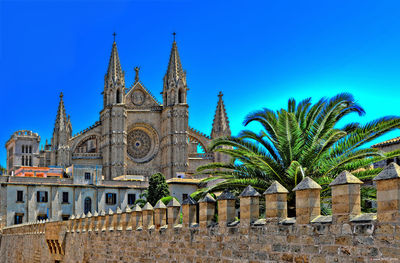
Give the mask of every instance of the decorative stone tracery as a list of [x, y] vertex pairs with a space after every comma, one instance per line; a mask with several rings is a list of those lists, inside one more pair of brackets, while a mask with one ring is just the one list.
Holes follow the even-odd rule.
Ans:
[[129, 157], [135, 162], [139, 163], [143, 163], [148, 162], [154, 158], [158, 151], [159, 147], [159, 136], [154, 128], [147, 124], [142, 123], [138, 123], [133, 125], [133, 126], [129, 131], [127, 137], [127, 152]]

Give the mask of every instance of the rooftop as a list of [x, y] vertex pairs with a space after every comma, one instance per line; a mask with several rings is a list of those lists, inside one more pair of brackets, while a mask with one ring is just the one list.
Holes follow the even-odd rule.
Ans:
[[165, 181], [169, 184], [171, 183], [184, 184], [196, 184], [200, 183], [201, 180], [197, 179], [183, 178], [172, 178]]
[[400, 137], [395, 137], [397, 138], [390, 139], [377, 144], [370, 146], [373, 148], [387, 146], [395, 144], [400, 144]]

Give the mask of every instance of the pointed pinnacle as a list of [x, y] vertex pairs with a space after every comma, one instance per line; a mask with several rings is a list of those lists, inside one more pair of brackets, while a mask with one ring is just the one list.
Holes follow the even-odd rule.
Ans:
[[225, 189], [222, 194], [217, 197], [217, 200], [236, 200], [236, 197], [227, 189]]
[[343, 171], [328, 185], [331, 186], [348, 184], [363, 184], [363, 182], [356, 177], [354, 175], [347, 171]]
[[166, 209], [167, 208], [164, 203], [160, 200], [159, 200], [154, 207], [154, 209]]
[[392, 162], [384, 168], [373, 180], [375, 181], [380, 180], [384, 180], [391, 179], [400, 178], [400, 166], [393, 162]]
[[200, 200], [199, 199], [199, 203], [205, 203], [203, 202], [208, 203], [214, 203], [217, 201], [209, 194], [211, 193], [207, 193], [205, 197]]
[[263, 194], [265, 195], [269, 194], [284, 193], [289, 193], [287, 189], [281, 185], [278, 181], [274, 181], [270, 186]]
[[196, 203], [196, 201], [192, 198], [189, 196], [184, 200], [183, 199], [182, 205], [195, 205]]
[[261, 195], [250, 185], [248, 185], [239, 196], [242, 197], [256, 197]]
[[225, 136], [229, 136], [232, 134], [231, 133], [228, 116], [227, 115], [224, 103], [222, 98], [223, 96], [222, 92], [219, 92], [218, 96], [219, 98], [216, 109], [215, 113], [212, 127], [211, 136], [212, 138], [216, 138]]
[[181, 205], [178, 200], [175, 199], [175, 198], [171, 198], [173, 199], [168, 203], [167, 207], [180, 207]]
[[142, 209], [143, 211], [148, 210], [153, 210], [153, 207], [148, 201]]
[[141, 212], [142, 210], [142, 209], [137, 203], [134, 208], [133, 207], [132, 211], [137, 212]]
[[292, 190], [295, 191], [304, 190], [315, 189], [322, 189], [322, 187], [317, 183], [309, 177], [307, 176]]

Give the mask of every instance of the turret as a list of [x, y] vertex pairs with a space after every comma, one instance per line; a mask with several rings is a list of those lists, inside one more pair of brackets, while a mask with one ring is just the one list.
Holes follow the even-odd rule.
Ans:
[[124, 72], [122, 71], [116, 44], [114, 37], [108, 68], [105, 76], [103, 97], [104, 101], [104, 107], [100, 114], [100, 120], [102, 124], [101, 137], [101, 145], [100, 149], [102, 153], [103, 161], [103, 173], [106, 180], [110, 180], [115, 177], [123, 175], [125, 171], [124, 166], [125, 168], [126, 145], [127, 141], [126, 136], [126, 123], [125, 100], [125, 87]]
[[176, 42], [174, 38], [170, 55], [167, 71], [164, 77], [163, 98], [162, 127], [162, 144], [161, 148], [162, 160], [162, 171], [166, 178], [176, 177], [176, 173], [186, 173], [188, 166], [188, 116], [187, 93], [186, 74], [183, 70], [178, 51]]

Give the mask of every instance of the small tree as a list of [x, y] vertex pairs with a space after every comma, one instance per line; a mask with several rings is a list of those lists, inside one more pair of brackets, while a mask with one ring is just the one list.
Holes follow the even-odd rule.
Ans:
[[149, 187], [147, 193], [147, 201], [153, 206], [162, 198], [170, 195], [170, 192], [164, 176], [160, 173], [155, 173], [157, 174], [152, 175], [149, 180]]
[[4, 175], [6, 173], [6, 169], [2, 166], [0, 164], [0, 175]]

